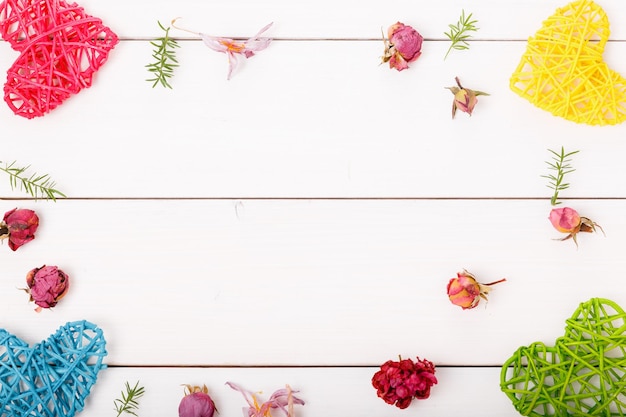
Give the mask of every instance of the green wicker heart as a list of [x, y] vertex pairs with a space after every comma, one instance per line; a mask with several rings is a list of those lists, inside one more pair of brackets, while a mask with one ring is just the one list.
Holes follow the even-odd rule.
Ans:
[[510, 398], [518, 412], [525, 416], [547, 417], [576, 416], [626, 416], [626, 314], [619, 305], [609, 300], [594, 298], [579, 306], [570, 319], [566, 321], [565, 335], [557, 339], [554, 346], [550, 347], [538, 342], [520, 348], [504, 363], [501, 373], [501, 389]]

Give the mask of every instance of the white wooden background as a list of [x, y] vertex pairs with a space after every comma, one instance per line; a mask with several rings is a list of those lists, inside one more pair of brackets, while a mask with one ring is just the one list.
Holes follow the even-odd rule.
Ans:
[[[114, 416], [113, 404], [127, 380], [145, 385], [139, 416], [175, 416], [184, 384], [207, 384], [222, 416], [239, 416], [244, 398], [224, 385], [227, 380], [268, 395], [288, 382], [307, 403], [297, 410], [299, 416], [518, 416], [499, 386], [500, 365], [520, 346], [539, 340], [550, 343], [563, 334], [564, 322], [582, 301], [605, 296], [626, 307], [623, 279], [626, 226], [626, 126], [590, 127], [559, 119], [533, 106], [510, 91], [507, 82], [526, 46], [526, 41], [564, 1], [542, 0], [408, 1], [321, 0], [305, 2], [282, 0], [245, 1], [83, 0], [80, 4], [114, 30], [122, 39], [90, 87], [41, 119], [28, 120], [15, 116], [1, 103], [2, 161], [16, 160], [51, 175], [68, 198], [56, 202], [36, 201], [0, 182], [4, 212], [17, 206], [36, 209], [42, 219], [36, 240], [14, 253], [2, 246], [0, 325], [32, 344], [48, 336], [67, 321], [87, 319], [99, 325], [106, 333], [109, 368], [101, 372], [82, 416]], [[215, 35], [245, 38], [273, 20], [268, 36], [276, 38], [269, 48], [243, 63], [228, 82], [226, 56], [207, 49], [197, 37], [173, 29], [181, 44], [172, 90], [150, 87], [145, 66], [151, 59], [151, 39], [162, 35], [155, 21], [167, 23], [176, 16], [187, 28]], [[607, 235], [580, 235], [579, 245], [552, 240], [560, 236], [548, 222], [550, 192], [545, 182], [547, 149], [579, 150], [564, 202], [601, 224]], [[398, 356], [427, 358], [437, 365], [438, 382], [430, 398], [402, 411], [379, 400], [369, 380], [381, 363]], [[72, 289], [55, 309], [37, 314], [21, 290], [28, 269], [51, 263], [71, 274]], [[401, 74], [378, 62], [384, 48], [379, 33], [398, 20], [417, 28], [426, 38], [422, 57]], [[466, 312], [448, 302], [445, 289], [448, 280], [465, 267], [485, 282], [505, 277], [508, 281], [495, 287], [487, 304]], [[626, 76], [626, 6], [622, 0], [599, 0], [613, 26], [605, 57], [614, 69]], [[445, 62], [447, 24], [456, 22], [463, 7], [480, 21], [469, 51], [453, 51]], [[453, 85], [457, 75], [466, 87], [487, 91], [470, 119], [464, 112], [450, 120], [451, 95], [444, 87]], [[18, 54], [1, 42], [0, 69], [7, 69]]]

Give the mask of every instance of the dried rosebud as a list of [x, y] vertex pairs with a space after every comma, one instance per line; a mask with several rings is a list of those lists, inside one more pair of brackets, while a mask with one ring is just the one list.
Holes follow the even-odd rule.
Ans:
[[0, 224], [0, 239], [4, 239], [8, 238], [10, 248], [14, 251], [35, 238], [35, 233], [39, 224], [39, 219], [37, 215], [33, 210], [27, 209], [17, 209], [17, 208], [5, 213], [3, 220]]
[[463, 88], [458, 77], [455, 77], [455, 80], [458, 86], [448, 87], [445, 88], [449, 89], [454, 95], [452, 110], [452, 118], [454, 118], [456, 113], [457, 109], [469, 114], [471, 116], [474, 108], [477, 103], [477, 96], [484, 95], [488, 95], [490, 94], [480, 91]]
[[398, 72], [408, 68], [408, 63], [416, 60], [421, 54], [421, 49], [423, 41], [423, 37], [414, 29], [410, 26], [405, 25], [402, 23], [398, 22], [388, 28], [388, 38], [383, 38], [385, 45], [384, 54], [382, 58], [382, 62], [389, 62], [390, 68], [395, 68]]
[[30, 301], [34, 301], [37, 306], [36, 311], [40, 312], [42, 308], [50, 308], [55, 306], [61, 298], [65, 296], [69, 288], [69, 276], [55, 266], [47, 266], [45, 265], [40, 268], [36, 268], [32, 270], [27, 274], [26, 281], [28, 288], [24, 290], [30, 294]]
[[179, 405], [179, 417], [212, 417], [216, 411], [215, 405], [212, 399], [208, 394], [208, 389], [205, 384], [201, 387], [197, 386], [185, 385], [185, 395]]
[[427, 360], [421, 360], [417, 356], [417, 362], [414, 362], [410, 359], [395, 361], [390, 360], [384, 363], [374, 375], [372, 379], [372, 385], [376, 388], [378, 397], [383, 399], [386, 403], [394, 405], [400, 409], [404, 409], [408, 407], [414, 398], [421, 399], [429, 398], [431, 386], [438, 382], [435, 376], [435, 367], [433, 363]]
[[566, 240], [571, 238], [578, 246], [576, 235], [580, 232], [586, 232], [591, 233], [596, 232], [596, 228], [601, 230], [604, 234], [602, 227], [590, 219], [585, 217], [581, 217], [577, 211], [568, 207], [563, 207], [561, 208], [556, 208], [551, 210], [549, 217], [550, 221], [555, 229], [562, 233], [568, 233], [565, 237], [559, 240]]
[[457, 277], [450, 279], [447, 288], [448, 297], [453, 304], [460, 306], [464, 309], [471, 309], [475, 307], [479, 304], [481, 298], [487, 301], [487, 293], [491, 290], [490, 286], [507, 280], [503, 278], [503, 279], [497, 281], [485, 284], [479, 283], [472, 274], [465, 270], [463, 272], [457, 273]]

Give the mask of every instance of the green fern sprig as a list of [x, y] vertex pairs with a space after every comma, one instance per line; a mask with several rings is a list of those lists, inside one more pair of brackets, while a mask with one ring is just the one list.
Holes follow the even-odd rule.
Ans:
[[452, 42], [443, 60], [445, 60], [452, 49], [459, 50], [465, 50], [469, 49], [469, 44], [467, 41], [471, 36], [470, 32], [475, 32], [479, 29], [474, 25], [479, 21], [475, 20], [472, 20], [472, 12], [466, 17], [463, 9], [462, 11], [459, 20], [456, 25], [449, 24], [450, 32], [444, 32], [448, 39]]
[[163, 87], [172, 88], [172, 87], [167, 80], [173, 76], [174, 68], [179, 66], [176, 57], [175, 49], [179, 47], [177, 41], [169, 37], [169, 33], [170, 27], [165, 28], [158, 20], [157, 22], [160, 28], [165, 32], [163, 37], [157, 38], [156, 41], [151, 41], [150, 44], [154, 46], [154, 48], [152, 56], [156, 61], [147, 65], [146, 66], [149, 72], [153, 73], [154, 78], [146, 79], [146, 81], [153, 82], [153, 88], [160, 83]]
[[566, 154], [562, 146], [560, 152], [549, 149], [548, 150], [552, 155], [552, 161], [545, 161], [551, 171], [555, 171], [556, 174], [543, 175], [541, 176], [550, 180], [547, 186], [554, 191], [554, 193], [551, 199], [551, 205], [555, 206], [559, 204], [558, 200], [559, 192], [569, 188], [569, 183], [563, 182], [564, 176], [576, 170], [571, 165], [571, 156], [579, 152], [578, 150], [567, 153]]
[[114, 400], [115, 408], [118, 413], [116, 417], [119, 417], [123, 413], [127, 413], [132, 415], [137, 416], [136, 412], [139, 406], [137, 400], [143, 396], [145, 392], [143, 386], [139, 386], [139, 382], [138, 380], [132, 389], [127, 381], [125, 385], [126, 392], [122, 391], [121, 394], [121, 399]]
[[16, 166], [16, 161], [0, 165], [0, 171], [4, 172], [9, 175], [9, 180], [12, 191], [17, 188], [26, 192], [36, 199], [41, 197], [55, 201], [57, 197], [66, 197], [64, 193], [55, 188], [56, 184], [48, 174], [41, 175], [36, 173], [29, 175], [25, 173], [31, 166], [21, 167]]

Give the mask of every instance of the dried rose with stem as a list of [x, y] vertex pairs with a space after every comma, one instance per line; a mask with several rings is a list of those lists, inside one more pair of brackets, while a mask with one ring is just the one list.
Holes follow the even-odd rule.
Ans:
[[581, 232], [593, 233], [599, 229], [605, 235], [604, 231], [600, 225], [586, 217], [580, 216], [576, 210], [568, 207], [564, 207], [560, 208], [555, 208], [551, 210], [549, 218], [551, 223], [556, 230], [562, 233], [567, 233], [567, 235], [559, 240], [563, 241], [571, 238], [578, 248], [577, 234]]
[[449, 298], [452, 303], [465, 309], [471, 309], [476, 307], [482, 298], [488, 302], [487, 295], [491, 290], [491, 286], [502, 282], [506, 281], [506, 277], [496, 281], [484, 284], [477, 281], [474, 275], [465, 270], [461, 272], [457, 273], [457, 277], [450, 279], [447, 285], [447, 293]]
[[384, 53], [381, 59], [383, 63], [389, 63], [389, 68], [394, 68], [399, 71], [409, 68], [408, 63], [412, 62], [418, 59], [421, 54], [423, 39], [422, 35], [412, 27], [398, 22], [388, 28], [387, 35], [387, 39], [383, 31]]
[[39, 312], [44, 308], [50, 308], [56, 306], [59, 301], [67, 294], [70, 284], [69, 276], [56, 266], [49, 266], [43, 265], [42, 267], [33, 269], [26, 275], [26, 281], [28, 288], [22, 289], [30, 295], [30, 301], [34, 302], [38, 306], [34, 311]]
[[34, 239], [39, 225], [39, 219], [37, 215], [33, 210], [27, 209], [18, 209], [16, 208], [5, 213], [3, 220], [0, 224], [0, 240], [8, 239], [8, 244], [11, 250], [15, 251], [20, 247]]
[[452, 118], [454, 119], [457, 109], [463, 112], [467, 113], [471, 116], [474, 109], [478, 101], [477, 96], [485, 95], [488, 96], [489, 94], [481, 91], [464, 88], [461, 84], [458, 76], [454, 78], [458, 86], [448, 87], [444, 87], [450, 90], [454, 96], [452, 107]]

